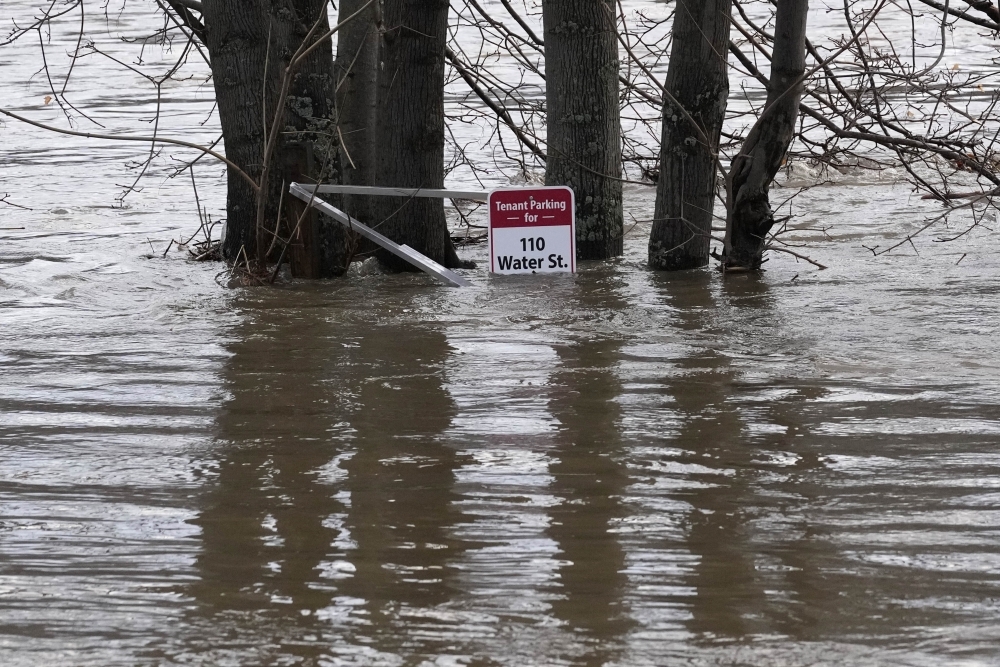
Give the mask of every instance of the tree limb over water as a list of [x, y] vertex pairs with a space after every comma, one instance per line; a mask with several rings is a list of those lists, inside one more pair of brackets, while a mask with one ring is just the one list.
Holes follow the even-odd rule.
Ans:
[[165, 137], [156, 137], [113, 135], [79, 131], [60, 128], [35, 121], [8, 110], [0, 108], [0, 113], [16, 120], [41, 129], [59, 134], [99, 140], [167, 144], [190, 148], [212, 156], [224, 163], [241, 177], [256, 190], [258, 187], [257, 183], [238, 166], [223, 155], [209, 148], [191, 142]]

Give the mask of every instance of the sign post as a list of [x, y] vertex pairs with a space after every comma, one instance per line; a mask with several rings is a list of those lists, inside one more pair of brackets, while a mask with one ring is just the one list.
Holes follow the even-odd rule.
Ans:
[[498, 274], [575, 273], [575, 205], [573, 189], [563, 186], [533, 188], [502, 189], [491, 192], [488, 199], [489, 219], [490, 272]]

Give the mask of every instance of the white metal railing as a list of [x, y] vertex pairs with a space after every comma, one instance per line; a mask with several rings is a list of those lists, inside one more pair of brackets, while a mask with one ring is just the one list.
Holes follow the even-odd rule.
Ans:
[[[346, 193], [344, 190], [327, 190], [327, 188], [358, 188], [366, 191], [349, 194], [387, 194], [395, 196], [413, 196], [413, 191], [397, 188], [374, 188], [363, 186], [353, 186], [305, 185], [292, 182], [289, 187], [289, 193], [348, 228], [376, 243], [390, 252], [437, 278], [446, 284], [459, 287], [472, 286], [466, 279], [406, 245], [397, 244], [383, 235], [368, 227], [322, 199], [315, 197], [314, 191]], [[417, 192], [455, 192], [440, 190], [423, 190]], [[486, 193], [463, 193], [467, 194], [482, 194], [485, 202]], [[392, 192], [373, 192], [373, 190], [387, 190]], [[475, 197], [455, 197], [454, 198], [474, 199]], [[442, 196], [440, 195], [424, 194], [419, 196]], [[453, 195], [444, 195], [447, 199]], [[400, 191], [408, 194], [399, 195]]]
[[315, 191], [321, 194], [345, 194], [410, 197], [462, 199], [486, 202], [488, 198], [489, 192], [422, 188], [410, 188], [325, 184], [315, 185], [297, 184], [302, 188], [310, 192]]

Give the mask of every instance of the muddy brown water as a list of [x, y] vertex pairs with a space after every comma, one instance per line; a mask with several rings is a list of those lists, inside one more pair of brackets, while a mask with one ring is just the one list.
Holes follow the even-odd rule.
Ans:
[[[811, 245], [827, 272], [777, 257], [763, 277], [720, 276], [710, 270], [663, 276], [642, 268], [644, 229], [633, 230], [625, 259], [584, 265], [576, 277], [496, 278], [471, 270], [472, 289], [442, 288], [423, 276], [354, 275], [348, 280], [255, 289], [219, 289], [213, 278], [220, 267], [144, 256], [144, 239], [82, 235], [70, 229], [4, 239], [0, 267], [0, 654], [5, 665], [492, 664], [994, 664], [999, 658], [1000, 517], [997, 246], [988, 233], [933, 255], [873, 258], [850, 233]], [[814, 189], [811, 208], [836, 207], [846, 191], [881, 206], [879, 187]]]
[[[219, 287], [219, 265], [194, 263], [166, 244], [196, 227], [189, 182], [166, 178], [171, 160], [158, 160], [144, 190], [112, 209], [132, 148], [57, 139], [7, 123], [0, 131], [0, 190], [31, 210], [0, 207], [0, 237], [0, 665], [818, 665], [822, 664], [991, 665], [1000, 663], [1000, 247], [992, 221], [949, 244], [935, 240], [963, 229], [958, 220], [879, 258], [866, 249], [898, 242], [940, 209], [917, 199], [893, 174], [847, 174], [796, 199], [793, 241], [828, 271], [775, 253], [762, 276], [721, 276], [711, 270], [656, 275], [643, 266], [651, 205], [649, 188], [625, 188], [631, 226], [620, 261], [581, 264], [578, 276], [489, 278], [484, 269], [466, 271], [473, 288], [447, 289], [420, 275], [389, 276], [361, 268], [345, 280], [249, 289]], [[5, 89], [13, 108], [55, 123], [29, 44], [2, 51]], [[213, 129], [198, 124], [211, 107], [210, 90], [195, 80], [176, 85], [164, 101], [165, 129], [208, 144]], [[99, 72], [80, 66], [78, 84], [96, 108], [145, 119], [154, 98], [143, 87], [108, 89]], [[203, 201], [216, 218], [225, 204], [220, 170], [199, 166]], [[114, 31], [141, 34], [151, 19], [127, 13], [103, 35], [105, 48], [127, 50]], [[461, 250], [484, 266], [484, 248]]]

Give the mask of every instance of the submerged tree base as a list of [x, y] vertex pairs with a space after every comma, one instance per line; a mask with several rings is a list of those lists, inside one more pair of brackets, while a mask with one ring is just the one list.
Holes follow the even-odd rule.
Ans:
[[650, 269], [661, 271], [675, 271], [695, 269], [706, 266], [709, 262], [709, 257], [700, 253], [694, 253], [678, 252], [679, 248], [675, 246], [669, 248], [658, 242], [650, 240], [649, 249], [648, 265]]
[[725, 270], [730, 271], [736, 268], [742, 267], [748, 270], [756, 270], [761, 267], [768, 234], [775, 223], [766, 189], [748, 193], [743, 189], [732, 215], [740, 223], [731, 225], [728, 238], [729, 242], [724, 250], [722, 261]]

